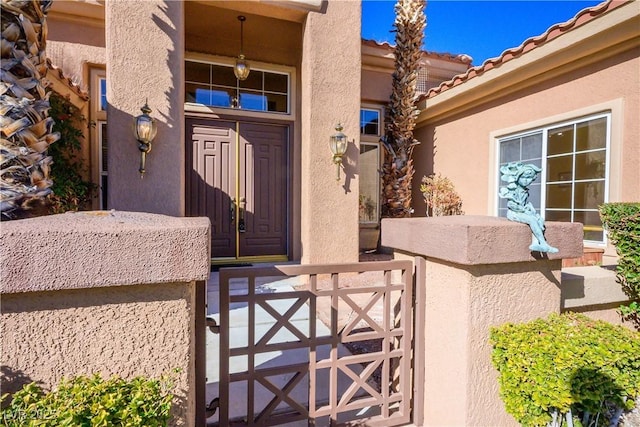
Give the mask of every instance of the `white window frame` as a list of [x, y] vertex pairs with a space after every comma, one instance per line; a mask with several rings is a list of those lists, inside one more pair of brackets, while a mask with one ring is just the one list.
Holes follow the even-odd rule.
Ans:
[[90, 79], [91, 99], [96, 101], [90, 101], [90, 115], [91, 163], [92, 182], [98, 186], [97, 191], [97, 196], [92, 206], [96, 209], [102, 209], [103, 205], [103, 201], [109, 194], [103, 194], [102, 181], [102, 177], [108, 174], [102, 170], [102, 124], [106, 124], [107, 120], [107, 111], [101, 107], [101, 101], [103, 94], [106, 99], [106, 94], [102, 90], [102, 82], [107, 80], [106, 69], [101, 66], [91, 66], [89, 71]]
[[[244, 117], [267, 118], [271, 118], [276, 117], [281, 120], [295, 120], [296, 110], [296, 75], [294, 67], [265, 63], [254, 61], [249, 61], [251, 70], [287, 75], [288, 77], [287, 98], [287, 112], [279, 112], [241, 109], [236, 108], [213, 106], [190, 102], [184, 102], [185, 112], [206, 113], [212, 113], [226, 115], [240, 115]], [[235, 62], [235, 58], [224, 57], [220, 56], [189, 52], [185, 54], [185, 61], [197, 62], [214, 65], [232, 67]]]
[[[494, 137], [495, 144], [494, 149], [494, 165], [496, 165], [494, 177], [494, 194], [498, 193], [500, 187], [505, 184], [501, 182], [499, 173], [500, 157], [500, 145], [503, 140], [512, 138], [523, 137], [538, 133], [542, 133], [542, 163], [543, 171], [539, 176], [541, 183], [540, 215], [544, 218], [546, 210], [546, 191], [547, 183], [546, 174], [547, 150], [548, 134], [549, 130], [564, 126], [573, 125], [579, 123], [602, 118], [606, 118], [605, 153], [604, 198], [603, 203], [608, 203], [610, 199], [611, 144], [612, 134], [612, 111], [605, 111], [539, 126], [534, 129], [528, 129], [525, 131], [501, 135]], [[583, 240], [587, 246], [606, 247], [607, 243], [607, 234], [603, 233], [603, 241]], [[499, 209], [500, 199], [496, 197], [493, 209], [495, 216], [499, 215]], [[573, 216], [575, 210], [574, 201], [572, 198], [570, 210]], [[575, 172], [575, 144], [572, 152]], [[576, 181], [572, 178], [572, 195]], [[599, 151], [603, 149], [597, 149], [595, 150], [584, 150], [579, 152]]]
[[[362, 111], [370, 111], [377, 112], [379, 116], [377, 133], [373, 135], [361, 133], [361, 138], [367, 138], [365, 139], [375, 138], [377, 142], [382, 135], [384, 127], [384, 119], [383, 112], [384, 110], [382, 106], [363, 105], [360, 109], [360, 117], [361, 117]], [[360, 118], [360, 127], [362, 124], [362, 119]]]

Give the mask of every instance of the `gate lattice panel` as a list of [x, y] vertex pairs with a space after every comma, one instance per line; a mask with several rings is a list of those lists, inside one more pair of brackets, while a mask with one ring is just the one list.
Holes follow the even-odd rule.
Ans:
[[413, 264], [410, 260], [350, 264], [290, 266], [220, 269], [220, 348], [219, 425], [239, 425], [258, 426], [279, 425], [296, 421], [313, 426], [346, 425], [389, 426], [406, 424], [411, 420], [412, 388]]

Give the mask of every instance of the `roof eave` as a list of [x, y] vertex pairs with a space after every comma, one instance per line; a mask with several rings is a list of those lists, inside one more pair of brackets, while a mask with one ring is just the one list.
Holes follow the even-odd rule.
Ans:
[[640, 43], [640, 2], [629, 2], [589, 22], [507, 61], [502, 62], [478, 75], [431, 97], [423, 97], [417, 104], [421, 112], [418, 118], [418, 123], [458, 113], [483, 103], [536, 84], [554, 77], [558, 75], [618, 53]]

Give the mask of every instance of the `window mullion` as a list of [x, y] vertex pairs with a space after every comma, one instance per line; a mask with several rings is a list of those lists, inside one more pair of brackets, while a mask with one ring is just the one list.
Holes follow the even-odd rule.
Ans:
[[546, 196], [547, 190], [547, 174], [546, 172], [548, 168], [547, 161], [547, 157], [548, 129], [544, 128], [542, 131], [542, 138], [543, 142], [542, 147], [541, 161], [541, 165], [543, 170], [541, 174], [541, 191], [540, 212], [542, 219], [546, 218]]

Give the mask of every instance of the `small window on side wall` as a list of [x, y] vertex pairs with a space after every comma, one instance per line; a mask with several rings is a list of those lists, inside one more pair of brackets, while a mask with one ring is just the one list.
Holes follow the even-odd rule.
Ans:
[[381, 111], [377, 109], [362, 108], [360, 111], [360, 131], [361, 135], [374, 136], [381, 136]]

